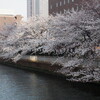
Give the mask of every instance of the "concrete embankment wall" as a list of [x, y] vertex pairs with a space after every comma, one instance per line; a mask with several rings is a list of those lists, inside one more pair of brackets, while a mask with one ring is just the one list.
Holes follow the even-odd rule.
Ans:
[[[57, 76], [68, 80], [72, 78], [72, 79], [75, 78], [81, 78], [82, 75], [80, 73], [78, 77], [76, 76], [77, 77], [67, 74], [69, 75], [62, 74], [57, 71], [59, 70], [64, 66], [61, 66], [57, 64], [53, 63], [55, 64], [50, 63], [53, 61], [56, 61], [54, 60], [58, 58], [49, 57], [45, 57], [41, 56], [40, 57], [34, 56], [30, 57], [32, 56], [27, 56], [29, 57], [24, 57], [20, 60], [17, 62], [16, 63], [11, 60], [8, 60], [0, 58], [0, 64], [7, 65], [8, 66], [22, 69], [32, 71], [42, 72], [43, 73]], [[90, 81], [91, 82], [87, 81], [89, 82], [85, 81], [80, 81], [82, 80], [78, 81], [72, 80], [72, 82], [74, 82], [78, 83], [76, 82], [80, 83], [78, 82], [83, 83], [94, 83], [98, 84], [99, 83], [100, 85], [100, 82], [98, 81], [92, 81], [94, 82]]]
[[67, 78], [65, 76], [59, 73], [57, 73], [57, 69], [58, 70], [61, 68], [63, 67], [57, 64], [53, 64], [52, 66], [52, 64], [48, 62], [38, 61], [39, 62], [35, 61], [33, 63], [33, 61], [26, 59], [22, 59], [17, 62], [13, 62], [12, 60], [7, 60], [0, 58], [0, 63], [5, 65], [13, 67], [27, 70], [34, 71], [42, 72], [48, 74], [59, 76], [62, 76], [60, 77]]

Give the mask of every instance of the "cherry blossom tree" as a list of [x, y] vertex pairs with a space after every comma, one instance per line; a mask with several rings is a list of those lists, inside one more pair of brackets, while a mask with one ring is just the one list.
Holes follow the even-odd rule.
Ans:
[[80, 80], [84, 81], [88, 81], [89, 78], [93, 78], [92, 80], [96, 81], [96, 79], [100, 80], [99, 75], [100, 77], [99, 73], [94, 71], [95, 73], [94, 75], [92, 71], [96, 69], [96, 70], [100, 71], [100, 69], [97, 69], [98, 67], [94, 64], [96, 59], [100, 53], [100, 51], [97, 52], [95, 48], [100, 46], [100, 7], [99, 2], [100, 0], [90, 0], [90, 2], [86, 2], [83, 7], [80, 11], [73, 11], [69, 12], [69, 11], [63, 14], [58, 14], [55, 16], [49, 16], [48, 18], [34, 17], [32, 18], [24, 24], [16, 27], [11, 26], [3, 31], [4, 32], [0, 32], [2, 35], [0, 38], [0, 49], [1, 57], [9, 59], [13, 59], [15, 61], [19, 60], [23, 55], [25, 55], [30, 52], [30, 53], [34, 54], [38, 52], [39, 54], [43, 53], [44, 55], [46, 54], [51, 55], [55, 55], [59, 58], [54, 62], [60, 64], [64, 66], [59, 72], [64, 74], [68, 76], [74, 76], [70, 79], [78, 81]]

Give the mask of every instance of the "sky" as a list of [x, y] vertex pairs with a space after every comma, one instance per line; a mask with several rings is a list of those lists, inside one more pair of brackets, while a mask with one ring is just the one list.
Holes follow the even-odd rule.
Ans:
[[19, 15], [19, 14], [23, 16], [25, 20], [27, 16], [27, 0], [0, 0], [0, 14], [3, 13], [4, 14], [9, 13], [7, 14]]

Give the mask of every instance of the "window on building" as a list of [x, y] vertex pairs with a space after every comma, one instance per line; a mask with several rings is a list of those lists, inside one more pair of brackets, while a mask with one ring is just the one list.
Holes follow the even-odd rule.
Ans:
[[30, 16], [32, 16], [32, 0], [30, 0]]
[[50, 9], [52, 9], [52, 5], [50, 5]]
[[70, 0], [68, 0], [68, 3], [70, 3]]
[[62, 6], [62, 2], [60, 0], [60, 6]]
[[66, 9], [64, 9], [64, 13], [66, 13]]
[[64, 0], [64, 6], [66, 4], [66, 0]]
[[77, 9], [76, 9], [78, 12], [79, 8], [77, 4]]
[[58, 3], [56, 3], [56, 7], [58, 7]]
[[38, 15], [40, 14], [40, 5], [39, 7], [40, 3], [40, 0], [36, 0], [35, 3], [36, 7], [35, 5], [35, 14]]
[[72, 11], [74, 11], [74, 7], [72, 7]]
[[71, 10], [67, 9], [68, 12]]

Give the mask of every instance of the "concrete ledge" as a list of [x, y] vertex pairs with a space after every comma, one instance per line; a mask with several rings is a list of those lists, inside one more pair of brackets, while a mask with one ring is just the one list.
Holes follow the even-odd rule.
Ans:
[[38, 62], [33, 62], [27, 59], [22, 59], [17, 62], [16, 63], [11, 60], [7, 60], [0, 58], [0, 64], [1, 64], [13, 67], [22, 69], [32, 71], [42, 72], [48, 74], [52, 75], [59, 76], [66, 79], [66, 76], [62, 75], [64, 74], [57, 73], [57, 69], [58, 70], [63, 67], [56, 64], [52, 65], [51, 63], [45, 62], [40, 62], [42, 61]]

